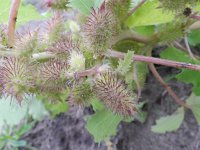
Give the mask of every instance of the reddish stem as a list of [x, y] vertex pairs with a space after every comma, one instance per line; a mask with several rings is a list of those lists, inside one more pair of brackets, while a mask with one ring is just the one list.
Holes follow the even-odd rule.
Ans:
[[198, 20], [200, 20], [200, 15], [194, 14], [193, 13], [190, 17], [190, 18]]
[[[180, 62], [164, 59], [157, 58], [144, 56], [140, 55], [136, 55], [136, 53], [133, 57], [133, 60], [138, 61], [149, 63], [157, 64], [171, 67], [178, 68], [188, 69], [196, 71], [200, 71], [200, 65], [190, 64], [191, 63]], [[119, 58], [123, 59], [125, 55], [125, 53], [113, 51], [114, 50], [107, 50], [109, 51], [105, 54], [109, 57], [112, 57]]]
[[151, 71], [154, 76], [161, 84], [168, 92], [176, 102], [177, 103], [182, 106], [186, 108], [189, 108], [189, 106], [182, 101], [171, 88], [162, 78], [157, 71], [154, 65], [155, 64], [150, 63], [149, 66], [149, 67]]
[[139, 4], [135, 6], [127, 15], [126, 19], [131, 16], [134, 12], [136, 12], [137, 9], [143, 5], [146, 1], [147, 0], [143, 0], [139, 3], [137, 3]]
[[12, 2], [10, 10], [8, 25], [8, 36], [9, 46], [12, 47], [14, 43], [15, 35], [15, 30], [17, 18], [18, 10], [19, 9], [21, 0], [12, 0]]

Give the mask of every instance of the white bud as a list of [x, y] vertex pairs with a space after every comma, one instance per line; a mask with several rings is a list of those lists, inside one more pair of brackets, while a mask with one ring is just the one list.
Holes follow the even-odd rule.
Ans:
[[84, 56], [81, 52], [73, 51], [70, 53], [70, 57], [68, 61], [70, 66], [70, 71], [72, 72], [81, 71], [85, 70], [85, 58]]

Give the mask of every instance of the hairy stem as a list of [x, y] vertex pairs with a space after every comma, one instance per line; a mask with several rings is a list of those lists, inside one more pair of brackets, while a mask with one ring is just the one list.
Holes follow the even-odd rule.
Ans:
[[8, 31], [7, 35], [8, 33], [8, 38], [9, 46], [12, 47], [14, 43], [15, 37], [15, 30], [17, 18], [18, 11], [20, 4], [21, 0], [12, 0], [12, 2], [10, 10], [8, 25]]
[[154, 76], [167, 91], [168, 91], [169, 95], [173, 96], [172, 97], [176, 102], [177, 103], [182, 106], [186, 108], [189, 108], [189, 106], [184, 103], [176, 94], [171, 88], [162, 78], [157, 71], [154, 65], [155, 64], [149, 63], [149, 67], [151, 71]]
[[[139, 55], [134, 55], [133, 58], [133, 60], [138, 61], [149, 63], [157, 64], [171, 67], [177, 68], [190, 69], [188, 70], [200, 71], [200, 65], [190, 64], [191, 63], [180, 62], [164, 59], [157, 58], [145, 56]], [[111, 50], [108, 50], [108, 51], [105, 55], [109, 57], [112, 57], [119, 58], [123, 59], [125, 55], [125, 53], [115, 51]]]

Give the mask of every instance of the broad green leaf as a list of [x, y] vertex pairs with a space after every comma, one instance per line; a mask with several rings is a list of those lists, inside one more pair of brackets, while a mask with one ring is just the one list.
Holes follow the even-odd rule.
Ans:
[[99, 8], [103, 1], [104, 0], [70, 0], [70, 3], [68, 5], [73, 8], [78, 10], [82, 13], [86, 15], [89, 15], [93, 7], [94, 9]]
[[189, 106], [190, 106], [193, 113], [199, 125], [200, 125], [200, 96], [195, 96], [197, 95], [193, 94], [186, 100], [188, 101], [186, 101]]
[[1, 129], [1, 128], [5, 123], [9, 125], [9, 126], [13, 126], [19, 124], [22, 119], [26, 116], [28, 108], [28, 102], [23, 101], [21, 105], [21, 107], [14, 98], [14, 100], [12, 100], [11, 97], [4, 98], [4, 97], [0, 99], [0, 131]]
[[173, 131], [177, 130], [180, 126], [184, 118], [184, 109], [182, 108], [178, 108], [178, 110], [173, 114], [169, 116], [161, 117], [160, 119], [156, 120], [156, 125], [152, 126], [151, 130], [154, 132], [159, 133], [164, 133]]
[[187, 53], [182, 51], [175, 48], [169, 47], [171, 48], [168, 48], [161, 52], [160, 57], [161, 55], [161, 59], [162, 58], [178, 61], [183, 62], [191, 62], [192, 60], [188, 55]]
[[[17, 24], [18, 26], [23, 24], [29, 21], [34, 20], [39, 20], [44, 19], [50, 16], [49, 14], [44, 15], [40, 15], [32, 5], [25, 5], [22, 1], [18, 12], [17, 20]], [[11, 0], [1, 0], [0, 5], [0, 23], [7, 23], [8, 21], [9, 13], [11, 2]]]
[[69, 6], [80, 11], [82, 13], [86, 15], [89, 15], [93, 6], [94, 6], [94, 1], [92, 0], [70, 0]]
[[119, 60], [119, 64], [117, 68], [117, 72], [118, 72], [123, 75], [124, 75], [130, 70], [132, 62], [133, 62], [133, 59], [134, 51], [128, 51], [123, 60]]
[[107, 139], [112, 136], [116, 134], [117, 130], [117, 127], [121, 120], [122, 122], [123, 118], [124, 117], [117, 115], [113, 114], [111, 111], [107, 110], [103, 109], [105, 110], [98, 111], [93, 115], [92, 115], [87, 118], [87, 122], [86, 127], [90, 134], [92, 134], [94, 138], [95, 142], [100, 142]]
[[200, 29], [196, 29], [198, 30], [193, 30], [192, 32], [188, 34], [188, 41], [190, 45], [195, 46], [199, 44], [200, 44]]
[[159, 6], [159, 0], [152, 0], [150, 1], [146, 1], [134, 14], [130, 16], [126, 22], [126, 25], [131, 28], [133, 27], [140, 26], [155, 25], [169, 22], [173, 20], [173, 15], [169, 13], [164, 13], [162, 9], [157, 7]]
[[193, 86], [192, 90], [196, 95], [200, 95], [200, 79], [199, 81], [200, 77], [200, 72], [189, 70], [183, 69], [182, 72], [177, 75], [176, 78], [180, 81], [187, 83], [191, 83]]

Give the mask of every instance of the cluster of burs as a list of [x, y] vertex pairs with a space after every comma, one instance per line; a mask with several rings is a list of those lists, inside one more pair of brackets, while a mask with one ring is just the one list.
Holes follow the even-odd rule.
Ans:
[[[85, 107], [90, 105], [93, 98], [96, 97], [109, 109], [115, 113], [125, 116], [133, 116], [137, 111], [137, 95], [135, 92], [135, 86], [129, 86], [123, 75], [116, 71], [115, 67], [109, 63], [110, 58], [105, 55], [108, 49], [115, 47], [112, 41], [115, 36], [127, 29], [124, 23], [130, 10], [133, 5], [131, 0], [108, 0], [103, 2], [99, 8], [92, 9], [88, 16], [80, 14], [75, 15], [75, 20], [80, 27], [80, 32], [71, 32], [66, 29], [66, 19], [61, 14], [68, 11], [74, 11], [66, 4], [70, 3], [66, 0], [47, 0], [47, 5], [54, 14], [52, 18], [44, 22], [41, 26], [34, 29], [28, 27], [22, 30], [17, 30], [15, 34], [15, 40], [14, 44], [11, 48], [8, 43], [7, 30], [7, 25], [0, 24], [0, 50], [1, 55], [0, 72], [0, 91], [3, 96], [11, 96], [20, 103], [26, 94], [35, 95], [44, 95], [55, 103], [59, 96], [64, 94], [68, 95], [66, 101], [72, 106], [78, 106]], [[193, 22], [185, 15], [185, 8], [192, 8], [199, 0], [160, 0], [160, 7], [181, 17], [174, 22], [158, 27], [154, 42], [164, 42], [169, 43], [175, 39], [185, 34], [187, 27]], [[80, 76], [94, 67], [98, 68], [91, 71], [95, 72], [87, 76]]]

